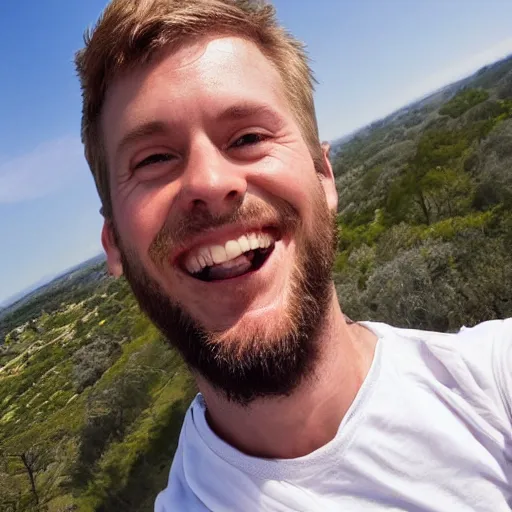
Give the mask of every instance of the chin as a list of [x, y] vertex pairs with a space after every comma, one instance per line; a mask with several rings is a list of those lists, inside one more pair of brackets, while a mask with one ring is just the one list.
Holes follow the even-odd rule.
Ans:
[[294, 330], [294, 316], [290, 310], [291, 308], [290, 302], [283, 298], [270, 305], [246, 312], [234, 322], [227, 320], [222, 326], [205, 329], [205, 331], [211, 332], [210, 337], [213, 342], [221, 344], [227, 350], [232, 350], [242, 352], [250, 347], [255, 348], [255, 345], [270, 346], [287, 336]]

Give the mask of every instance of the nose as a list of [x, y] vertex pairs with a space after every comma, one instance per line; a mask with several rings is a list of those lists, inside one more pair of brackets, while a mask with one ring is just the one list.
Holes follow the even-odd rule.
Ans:
[[181, 207], [186, 213], [190, 213], [194, 210], [203, 209], [216, 216], [228, 214], [240, 206], [247, 191], [247, 184], [244, 166], [238, 165], [225, 156], [211, 141], [203, 141], [193, 146], [188, 156], [186, 168], [183, 174], [179, 201]]

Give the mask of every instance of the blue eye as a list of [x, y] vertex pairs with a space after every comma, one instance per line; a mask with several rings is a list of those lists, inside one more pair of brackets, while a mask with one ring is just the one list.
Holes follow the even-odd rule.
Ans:
[[134, 169], [139, 169], [139, 168], [151, 165], [169, 161], [174, 157], [170, 154], [161, 153], [159, 154], [154, 154], [147, 157], [135, 165]]

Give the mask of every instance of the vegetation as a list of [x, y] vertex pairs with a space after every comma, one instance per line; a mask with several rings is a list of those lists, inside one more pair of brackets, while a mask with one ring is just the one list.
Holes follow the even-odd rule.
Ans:
[[[161, 338], [156, 330], [140, 312], [125, 281], [112, 281], [105, 275], [103, 261], [59, 285], [61, 295], [69, 300], [51, 314], [41, 310], [41, 304], [46, 304], [43, 293], [31, 306], [21, 308], [23, 320], [30, 319], [10, 331], [0, 349], [0, 510], [27, 511], [150, 511], [157, 492], [164, 488], [184, 414], [195, 393], [194, 385], [180, 358]], [[79, 292], [79, 302], [71, 300], [78, 280], [87, 288], [86, 276], [94, 277], [101, 270], [102, 280], [94, 278], [95, 290], [86, 298]], [[53, 284], [48, 290], [48, 296], [54, 297]]]
[[[453, 85], [374, 124], [333, 146], [333, 163], [340, 197], [338, 217], [339, 243], [334, 275], [338, 295], [344, 311], [352, 318], [384, 321], [400, 326], [450, 331], [488, 319], [512, 316], [512, 92], [512, 58], [483, 69], [473, 77]], [[0, 312], [0, 510], [50, 512], [151, 511], [156, 493], [165, 486], [184, 414], [195, 392], [193, 382], [181, 359], [140, 312], [125, 282], [107, 277], [103, 261], [93, 260]]]
[[339, 248], [335, 269], [338, 296], [345, 312], [353, 318], [384, 321], [401, 326], [451, 331], [489, 319], [512, 316], [512, 293], [508, 284], [512, 276], [512, 104], [510, 96], [512, 76], [512, 57], [486, 68], [473, 77], [446, 89], [381, 121], [334, 148], [333, 162], [340, 198], [338, 218]]
[[489, 97], [489, 93], [482, 89], [468, 88], [464, 88], [439, 110], [440, 115], [448, 115], [453, 118], [457, 118], [470, 109], [482, 102], [486, 101]]

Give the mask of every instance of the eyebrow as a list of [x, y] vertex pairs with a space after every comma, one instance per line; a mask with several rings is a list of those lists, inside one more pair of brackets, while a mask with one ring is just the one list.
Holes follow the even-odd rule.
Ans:
[[221, 122], [232, 120], [242, 120], [251, 117], [256, 117], [258, 116], [265, 117], [274, 124], [279, 125], [283, 123], [282, 117], [275, 111], [267, 105], [259, 105], [247, 103], [231, 106], [221, 113], [217, 120]]
[[155, 135], [161, 135], [167, 133], [168, 131], [166, 124], [160, 121], [151, 121], [138, 126], [123, 136], [123, 137], [117, 146], [116, 154], [119, 155], [128, 147], [138, 141]]
[[[247, 103], [234, 105], [226, 109], [217, 117], [216, 122], [236, 121], [258, 116], [267, 118], [273, 125], [280, 126], [283, 124], [283, 119], [278, 113], [271, 108], [265, 105], [258, 105]], [[123, 152], [131, 145], [142, 139], [148, 138], [155, 135], [162, 135], [169, 132], [169, 128], [167, 124], [161, 121], [150, 121], [135, 128], [122, 137], [117, 146], [116, 153], [118, 156]]]

